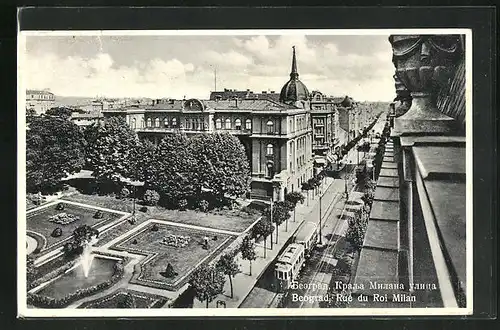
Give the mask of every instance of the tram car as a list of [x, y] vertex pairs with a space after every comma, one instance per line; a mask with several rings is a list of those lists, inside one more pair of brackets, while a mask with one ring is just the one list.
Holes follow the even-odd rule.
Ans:
[[281, 292], [285, 291], [290, 286], [292, 281], [296, 280], [299, 273], [304, 264], [305, 258], [305, 250], [303, 245], [294, 243], [291, 243], [279, 257], [276, 263], [275, 268], [275, 278], [277, 279], [278, 289]]
[[309, 258], [313, 249], [314, 249], [318, 242], [319, 237], [318, 232], [318, 227], [316, 223], [312, 222], [306, 222], [302, 224], [295, 236], [294, 242], [303, 245], [305, 250], [305, 258]]

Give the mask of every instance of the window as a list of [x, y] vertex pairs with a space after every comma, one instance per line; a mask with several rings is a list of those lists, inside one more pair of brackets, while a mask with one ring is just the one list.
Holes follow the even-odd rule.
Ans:
[[169, 126], [169, 121], [167, 117], [165, 117], [164, 120], [164, 127], [168, 128]]
[[231, 129], [231, 121], [228, 117], [225, 121], [225, 129]]
[[274, 148], [272, 144], [268, 144], [267, 147], [267, 155], [273, 155], [274, 153]]
[[219, 118], [217, 119], [216, 120], [216, 129], [221, 129], [222, 127], [222, 122], [220, 118]]
[[149, 118], [147, 120], [147, 125], [148, 129], [150, 127], [152, 127], [152, 120], [153, 119]]
[[178, 119], [174, 118], [172, 120], [172, 127], [176, 127], [177, 125], [177, 120]]
[[235, 121], [235, 129], [240, 130], [241, 130], [241, 121], [238, 117]]
[[159, 128], [160, 126], [160, 120], [161, 119], [157, 118], [155, 120], [155, 127]]
[[131, 120], [131, 129], [135, 129], [136, 127], [136, 120], [137, 119], [133, 118]]
[[274, 125], [273, 121], [269, 120], [267, 123], [267, 131], [268, 133], [272, 133], [274, 130]]
[[145, 127], [145, 123], [144, 118], [141, 118], [141, 127], [144, 128]]
[[247, 130], [251, 130], [252, 126], [252, 122], [251, 119], [247, 119], [245, 123], [245, 127]]

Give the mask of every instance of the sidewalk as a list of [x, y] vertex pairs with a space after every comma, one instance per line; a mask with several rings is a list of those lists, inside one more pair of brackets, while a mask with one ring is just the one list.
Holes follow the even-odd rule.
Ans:
[[[309, 203], [309, 207], [306, 203], [297, 205], [295, 219], [295, 223], [293, 220], [293, 211], [288, 222], [288, 231], [285, 231], [285, 222], [279, 228], [279, 241], [277, 244], [275, 231], [272, 236], [274, 249], [270, 250], [270, 237], [267, 238], [267, 245], [266, 258], [263, 257], [264, 250], [262, 238], [256, 242], [256, 247], [257, 259], [252, 262], [252, 276], [249, 275], [249, 261], [241, 259], [240, 252], [236, 257], [237, 262], [239, 263], [241, 272], [234, 276], [233, 281], [233, 298], [230, 298], [230, 284], [227, 275], [223, 294], [220, 295], [209, 304], [209, 308], [215, 308], [216, 302], [220, 300], [225, 302], [227, 308], [238, 308], [270, 264], [275, 260], [279, 252], [288, 240], [305, 220], [319, 222], [319, 196], [315, 196], [314, 199], [310, 198]], [[325, 178], [325, 182], [323, 188], [324, 194], [322, 200], [322, 212], [323, 216], [327, 213], [327, 208], [336, 196], [335, 192], [332, 188], [333, 178]], [[206, 302], [201, 302], [195, 298], [193, 308], [205, 308]]]

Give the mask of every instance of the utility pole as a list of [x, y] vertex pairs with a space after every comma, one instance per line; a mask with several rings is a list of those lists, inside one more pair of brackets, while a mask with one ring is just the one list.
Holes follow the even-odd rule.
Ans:
[[323, 195], [322, 188], [320, 188], [320, 192], [319, 207], [319, 244], [322, 245], [322, 199]]
[[[270, 219], [272, 226], [274, 222], [273, 221], [273, 206], [274, 192], [274, 188], [273, 190], [273, 195], [271, 197], [270, 214]], [[270, 236], [271, 246], [270, 248], [272, 251], [273, 245], [272, 233]]]

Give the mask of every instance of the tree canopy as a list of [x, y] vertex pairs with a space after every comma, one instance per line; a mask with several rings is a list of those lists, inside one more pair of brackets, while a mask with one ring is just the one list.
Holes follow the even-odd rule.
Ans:
[[84, 159], [85, 141], [79, 127], [73, 123], [60, 117], [44, 116], [34, 116], [30, 118], [26, 135], [26, 172], [27, 188], [28, 192], [44, 192], [49, 191], [57, 187], [60, 183], [62, 178], [79, 171], [84, 167]]
[[195, 293], [195, 297], [202, 302], [204, 301], [206, 302], [206, 306], [208, 309], [208, 304], [214, 300], [219, 294], [223, 293], [223, 290], [225, 281], [224, 274], [217, 269], [216, 267], [212, 266], [203, 265], [194, 271], [192, 274], [189, 282]]
[[194, 136], [191, 140], [193, 154], [196, 159], [196, 165], [197, 169], [196, 174], [198, 184], [202, 187], [212, 191], [212, 195], [221, 198], [228, 196], [239, 196], [248, 191], [250, 183], [250, 172], [249, 163], [243, 145], [234, 135], [216, 133], [214, 134], [202, 134]]
[[117, 181], [120, 176], [130, 176], [130, 170], [138, 140], [135, 132], [131, 130], [124, 119], [120, 117], [111, 117], [104, 120], [104, 125], [95, 123], [87, 127], [84, 133], [87, 142], [86, 155], [87, 166], [93, 171], [93, 175], [97, 180], [102, 181], [108, 180]]

